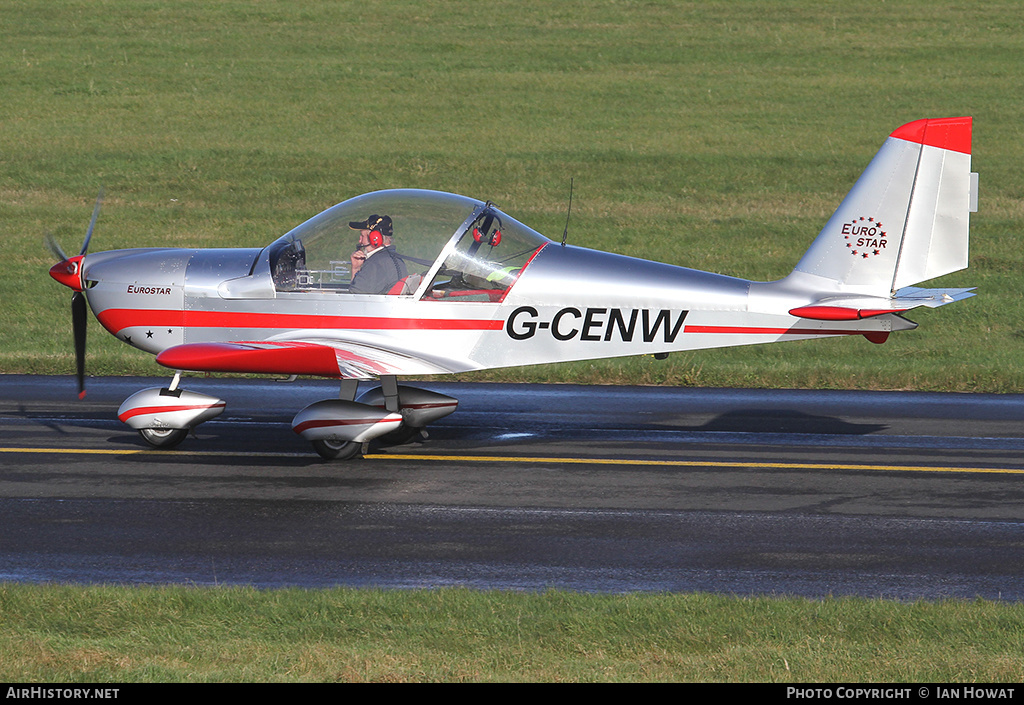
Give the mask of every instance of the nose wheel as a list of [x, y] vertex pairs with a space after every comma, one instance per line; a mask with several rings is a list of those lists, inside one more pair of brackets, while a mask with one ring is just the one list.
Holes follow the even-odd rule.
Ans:
[[150, 388], [137, 392], [123, 402], [118, 411], [118, 419], [135, 429], [147, 444], [155, 448], [170, 449], [180, 444], [187, 436], [190, 430], [222, 413], [226, 405], [224, 401], [211, 396], [178, 388], [181, 373], [177, 373], [169, 386], [165, 388]]
[[311, 442], [314, 449], [321, 457], [327, 460], [347, 460], [353, 458], [359, 451], [362, 444], [354, 441], [337, 441], [324, 439], [322, 440], [315, 440]]
[[152, 428], [139, 429], [140, 436], [150, 445], [156, 448], [169, 449], [174, 447], [181, 443], [188, 435], [188, 429]]

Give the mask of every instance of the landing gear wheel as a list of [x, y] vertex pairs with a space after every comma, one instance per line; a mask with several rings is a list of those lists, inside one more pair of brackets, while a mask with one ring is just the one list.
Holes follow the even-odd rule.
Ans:
[[152, 428], [144, 428], [138, 430], [143, 439], [150, 445], [156, 448], [169, 449], [175, 447], [185, 439], [188, 434], [188, 429]]
[[354, 441], [344, 441], [314, 440], [312, 443], [314, 450], [323, 458], [327, 460], [347, 460], [353, 458], [360, 450], [361, 444]]

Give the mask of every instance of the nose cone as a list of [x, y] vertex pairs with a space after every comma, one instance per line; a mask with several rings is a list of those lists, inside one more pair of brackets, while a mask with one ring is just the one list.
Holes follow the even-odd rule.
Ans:
[[83, 255], [79, 255], [67, 259], [51, 267], [49, 271], [51, 277], [60, 283], [79, 293], [84, 289], [81, 276]]

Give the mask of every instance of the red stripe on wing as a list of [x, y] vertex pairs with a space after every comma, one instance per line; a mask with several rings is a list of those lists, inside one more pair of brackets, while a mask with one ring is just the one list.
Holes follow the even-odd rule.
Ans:
[[172, 347], [160, 353], [156, 359], [158, 363], [172, 369], [223, 372], [236, 372], [274, 374], [304, 374], [331, 377], [339, 377], [339, 370], [336, 352], [332, 347], [307, 343], [263, 344], [229, 343], [191, 343]]

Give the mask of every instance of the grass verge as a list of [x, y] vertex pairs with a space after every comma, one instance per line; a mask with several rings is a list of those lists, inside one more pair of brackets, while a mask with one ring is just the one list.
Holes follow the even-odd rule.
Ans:
[[11, 682], [260, 682], [283, 681], [392, 682], [637, 682], [1020, 682], [1024, 675], [1024, 605], [983, 602], [906, 603], [861, 599], [746, 598], [708, 595], [537, 593], [482, 592], [463, 589], [396, 591], [336, 589], [317, 591], [236, 588], [67, 586], [0, 584], [0, 680]]

